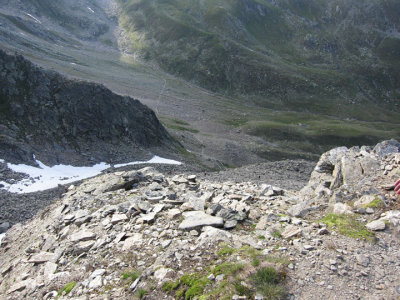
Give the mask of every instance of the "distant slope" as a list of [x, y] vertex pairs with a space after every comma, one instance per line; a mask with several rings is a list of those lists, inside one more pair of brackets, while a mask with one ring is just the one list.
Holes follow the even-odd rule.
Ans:
[[132, 51], [151, 61], [155, 61], [165, 70], [214, 91], [249, 97], [258, 105], [279, 109], [302, 111], [368, 120], [390, 120], [398, 117], [389, 115], [385, 109], [400, 112], [400, 2], [395, 0], [382, 1], [368, 0], [328, 0], [209, 0], [197, 1], [175, 0], [117, 0], [120, 6], [120, 23], [130, 34]]
[[33, 153], [39, 159], [52, 164], [63, 162], [68, 163], [101, 161], [114, 162], [124, 162], [141, 159], [151, 156], [151, 152], [160, 153], [171, 153], [179, 146], [170, 136], [155, 116], [154, 112], [136, 100], [129, 97], [119, 96], [102, 86], [97, 84], [68, 79], [52, 71], [47, 71], [34, 65], [20, 56], [11, 56], [0, 50], [0, 158], [15, 162], [22, 162], [31, 161]]

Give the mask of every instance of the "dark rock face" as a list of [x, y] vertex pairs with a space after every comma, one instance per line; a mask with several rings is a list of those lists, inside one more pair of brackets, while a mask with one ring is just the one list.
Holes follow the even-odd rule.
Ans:
[[47, 71], [34, 65], [20, 56], [11, 56], [0, 50], [0, 157], [16, 162], [26, 162], [32, 159], [32, 153], [40, 159], [49, 163], [65, 163], [97, 161], [120, 162], [129, 159], [142, 159], [149, 155], [149, 149], [156, 152], [171, 151], [176, 144], [155, 116], [154, 112], [136, 100], [129, 97], [117, 95], [101, 85], [80, 81], [68, 79], [53, 71]]

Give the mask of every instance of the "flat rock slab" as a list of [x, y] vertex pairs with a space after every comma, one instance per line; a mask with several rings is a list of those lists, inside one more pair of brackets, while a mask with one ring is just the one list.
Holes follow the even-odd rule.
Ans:
[[46, 263], [46, 262], [54, 260], [55, 256], [53, 253], [45, 252], [40, 252], [40, 253], [33, 255], [28, 261], [28, 262], [33, 263]]
[[78, 242], [90, 240], [94, 240], [96, 238], [96, 234], [92, 233], [94, 232], [86, 231], [82, 231], [72, 234], [70, 238], [71, 242]]
[[207, 214], [201, 211], [189, 211], [191, 212], [187, 212], [183, 213], [184, 221], [179, 225], [179, 229], [186, 230], [191, 230], [200, 227], [207, 226], [222, 227], [224, 224], [223, 218], [219, 217], [215, 217]]

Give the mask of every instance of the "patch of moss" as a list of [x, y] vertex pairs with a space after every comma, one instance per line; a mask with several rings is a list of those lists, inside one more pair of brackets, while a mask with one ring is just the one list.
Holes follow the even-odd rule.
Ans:
[[362, 206], [364, 208], [377, 208], [382, 206], [383, 205], [383, 201], [380, 198], [376, 197], [375, 198], [372, 202], [371, 202]]
[[198, 273], [195, 273], [191, 274], [187, 274], [183, 275], [180, 279], [181, 284], [187, 286], [187, 289], [185, 293], [185, 298], [186, 300], [193, 299], [197, 296], [198, 296], [202, 295], [205, 287], [210, 281], [204, 276]]
[[62, 296], [63, 294], [68, 295], [76, 285], [76, 282], [74, 281], [72, 282], [71, 282], [67, 284], [59, 291], [58, 292], [58, 296]]
[[343, 235], [354, 238], [358, 238], [367, 240], [371, 242], [375, 240], [375, 235], [370, 231], [365, 228], [364, 224], [356, 220], [354, 216], [338, 214], [327, 214], [322, 220], [328, 227], [337, 229], [338, 232]]
[[175, 281], [169, 281], [165, 282], [162, 286], [162, 290], [165, 291], [170, 291], [175, 290], [179, 287], [180, 283], [180, 280], [179, 279]]

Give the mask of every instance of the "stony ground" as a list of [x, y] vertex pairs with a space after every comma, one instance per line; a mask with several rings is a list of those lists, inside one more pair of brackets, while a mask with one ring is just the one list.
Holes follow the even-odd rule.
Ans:
[[[159, 171], [153, 168], [108, 173], [69, 187], [59, 200], [40, 211], [34, 219], [24, 224], [17, 224], [8, 230], [0, 248], [0, 299], [274, 299], [398, 299], [400, 280], [400, 200], [393, 190], [393, 183], [400, 174], [400, 144], [394, 141], [378, 144], [375, 148], [337, 148], [323, 155], [311, 175], [309, 183], [299, 191], [293, 186], [277, 187], [266, 180], [257, 181], [263, 171], [246, 181], [239, 181], [238, 170], [217, 174], [176, 174], [169, 170]], [[292, 168], [306, 171], [301, 165]]]

